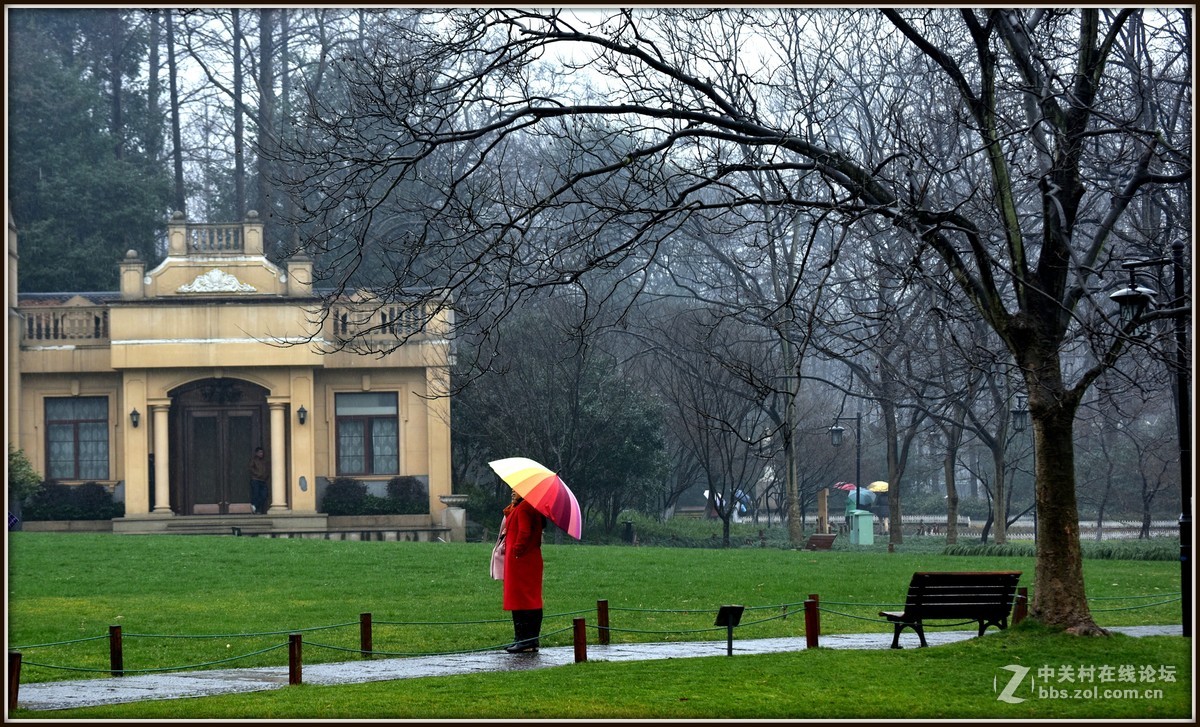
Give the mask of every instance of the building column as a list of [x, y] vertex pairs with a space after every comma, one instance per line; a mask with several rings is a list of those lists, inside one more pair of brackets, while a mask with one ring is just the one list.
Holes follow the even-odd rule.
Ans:
[[287, 511], [286, 486], [287, 454], [285, 433], [286, 421], [286, 405], [282, 402], [269, 402], [270, 418], [271, 460], [272, 460], [270, 489], [271, 497], [268, 513], [279, 513]]
[[153, 512], [157, 514], [173, 514], [169, 501], [169, 437], [168, 424], [169, 404], [157, 404], [151, 406], [153, 418], [155, 450], [155, 505]]

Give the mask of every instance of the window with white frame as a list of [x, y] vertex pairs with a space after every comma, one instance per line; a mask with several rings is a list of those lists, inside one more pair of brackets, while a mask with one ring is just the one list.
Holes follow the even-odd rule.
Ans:
[[335, 405], [337, 448], [337, 475], [394, 475], [399, 473], [398, 401], [396, 392], [335, 393]]
[[46, 462], [47, 480], [108, 480], [109, 474], [108, 397], [65, 397], [45, 399]]

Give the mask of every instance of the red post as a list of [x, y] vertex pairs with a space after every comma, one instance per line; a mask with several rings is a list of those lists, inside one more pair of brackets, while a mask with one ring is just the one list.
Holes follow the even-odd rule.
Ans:
[[599, 644], [606, 645], [610, 643], [608, 600], [597, 600]]
[[581, 618], [574, 618], [573, 623], [574, 659], [575, 663], [586, 662], [587, 658], [586, 631], [586, 626], [585, 619]]
[[123, 676], [123, 648], [121, 630], [121, 625], [113, 625], [109, 627], [110, 653], [110, 669], [112, 676], [117, 677]]
[[1027, 587], [1018, 587], [1017, 592], [1013, 615], [1013, 625], [1018, 624], [1026, 618], [1028, 613], [1028, 591]]
[[364, 658], [372, 658], [373, 645], [372, 630], [372, 613], [360, 613], [360, 649]]
[[8, 697], [8, 706], [9, 710], [15, 710], [18, 705], [18, 695], [22, 657], [21, 652], [9, 652], [8, 664], [9, 668]]
[[289, 685], [296, 685], [302, 683], [302, 635], [297, 633], [289, 634]]
[[812, 594], [804, 603], [805, 613], [805, 624], [806, 648], [815, 648], [819, 646], [819, 637], [820, 629], [818, 603], [816, 594]]

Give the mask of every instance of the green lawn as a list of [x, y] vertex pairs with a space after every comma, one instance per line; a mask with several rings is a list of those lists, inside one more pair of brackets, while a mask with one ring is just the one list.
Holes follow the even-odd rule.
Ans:
[[[107, 627], [123, 627], [126, 671], [217, 663], [236, 667], [286, 664], [286, 650], [262, 650], [284, 643], [288, 632], [304, 630], [306, 663], [354, 659], [357, 645], [359, 613], [372, 613], [375, 650], [396, 655], [494, 648], [511, 638], [511, 623], [500, 607], [500, 584], [487, 578], [489, 544], [355, 542], [217, 537], [14, 533], [9, 536], [9, 645], [23, 651], [22, 682], [108, 675]], [[1008, 717], [1186, 717], [1191, 715], [1191, 642], [1179, 637], [1083, 639], [1046, 632], [1032, 625], [985, 639], [922, 650], [851, 652], [820, 649], [792, 654], [612, 664], [590, 663], [539, 671], [450, 677], [325, 688], [306, 685], [251, 695], [157, 702], [55, 713], [16, 712], [19, 718], [471, 718], [528, 716], [569, 718]], [[804, 635], [801, 603], [811, 592], [821, 596], [823, 634], [891, 630], [874, 613], [899, 601], [914, 570], [1024, 570], [1022, 584], [1034, 591], [1032, 559], [1024, 558], [839, 551], [815, 553], [765, 548], [726, 550], [547, 544], [545, 643], [569, 645], [571, 618], [582, 616], [593, 626], [597, 599], [609, 601], [614, 641], [717, 640], [724, 634], [710, 629], [717, 606], [735, 602], [750, 607], [735, 635], [740, 639]], [[1088, 560], [1084, 570], [1098, 623], [1107, 626], [1178, 622], [1179, 564], [1171, 562]], [[1161, 696], [1030, 697], [1015, 705], [999, 701], [993, 683], [1006, 684], [1006, 665], [1165, 668], [1176, 680], [1133, 685], [1094, 681], [1097, 690], [1129, 686], [1162, 689]], [[33, 666], [29, 662], [94, 671], [72, 671]], [[1070, 685], [1047, 679], [1044, 688]]]

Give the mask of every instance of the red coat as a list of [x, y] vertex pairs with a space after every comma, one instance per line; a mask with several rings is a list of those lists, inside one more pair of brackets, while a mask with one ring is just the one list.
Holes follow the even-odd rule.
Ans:
[[543, 582], [543, 561], [540, 548], [543, 528], [543, 516], [526, 501], [522, 500], [506, 517], [506, 543], [504, 559], [503, 609], [507, 611], [537, 609], [543, 608], [542, 586]]

